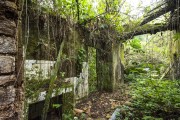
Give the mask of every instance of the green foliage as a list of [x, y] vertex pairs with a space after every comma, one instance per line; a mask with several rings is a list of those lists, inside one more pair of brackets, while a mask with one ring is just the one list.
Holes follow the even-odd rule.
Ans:
[[177, 33], [174, 35], [174, 39], [175, 41], [180, 40], [180, 33]]
[[139, 39], [138, 38], [134, 38], [134, 39], [130, 41], [130, 46], [135, 49], [141, 49], [141, 43]]
[[130, 117], [139, 118], [150, 119], [148, 116], [164, 118], [172, 117], [170, 118], [176, 118], [179, 113], [180, 115], [180, 81], [176, 80], [176, 81], [169, 80], [145, 79], [138, 79], [136, 82], [131, 85], [132, 90], [131, 93], [132, 96], [131, 105], [122, 108], [125, 109], [126, 107], [126, 109], [131, 115], [128, 116]]
[[79, 2], [80, 8], [79, 6], [80, 12], [80, 22], [85, 22], [83, 21], [94, 17], [95, 15], [95, 8], [94, 10], [93, 6], [91, 2], [93, 1], [87, 0], [79, 0], [80, 4]]
[[78, 73], [80, 73], [82, 69], [82, 63], [86, 61], [86, 52], [84, 48], [83, 47], [78, 50], [77, 61], [77, 69]]
[[146, 7], [145, 6], [144, 11], [146, 15], [151, 9], [150, 6]]
[[82, 61], [83, 63], [86, 59], [86, 52], [84, 48], [82, 48], [78, 50], [78, 52], [77, 59], [80, 64], [82, 64]]
[[64, 120], [73, 120], [73, 115], [71, 114], [63, 114], [62, 116]]
[[161, 118], [157, 118], [150, 116], [145, 116], [141, 119], [144, 120], [164, 120]]
[[82, 113], [80, 117], [80, 120], [85, 120], [86, 118], [86, 114], [84, 113]]
[[[158, 33], [155, 35], [147, 35], [139, 36], [133, 39], [133, 40], [126, 44], [125, 54], [127, 63], [125, 67], [126, 68], [125, 73], [125, 77], [128, 82], [131, 81], [131, 94], [132, 98], [129, 105], [122, 106], [122, 116], [126, 119], [135, 119], [152, 120], [177, 118], [180, 113], [180, 81], [176, 80], [177, 81], [169, 80], [159, 80], [162, 75], [166, 70], [170, 61], [169, 56], [169, 45], [168, 36], [172, 32], [167, 32], [163, 33]], [[174, 36], [178, 39], [178, 34]], [[166, 78], [170, 77], [167, 74]]]
[[43, 75], [41, 69], [40, 71], [36, 65], [35, 67], [34, 67], [31, 69], [26, 69], [26, 82], [25, 93], [25, 97], [31, 100], [35, 100], [36, 102], [37, 97], [38, 99], [39, 93], [43, 91], [42, 88], [44, 88], [48, 86], [49, 80], [50, 79], [45, 78]]
[[[135, 38], [127, 43], [126, 42], [125, 51], [125, 58], [127, 62], [126, 61], [125, 68], [125, 77], [127, 81], [132, 81], [138, 78], [154, 78], [158, 79], [161, 78], [162, 75], [169, 66], [168, 66], [170, 62], [169, 53], [169, 43], [167, 37], [170, 33], [171, 32], [166, 32], [164, 33], [159, 33], [155, 35], [143, 35], [135, 37]], [[164, 77], [168, 77], [168, 75], [167, 75]]]
[[89, 83], [89, 91], [92, 92], [96, 90], [97, 85], [97, 81], [96, 66], [96, 50], [94, 48], [90, 48], [89, 46], [88, 51], [88, 57], [89, 71], [88, 81]]
[[60, 108], [61, 106], [61, 104], [53, 104], [52, 107], [55, 108]]

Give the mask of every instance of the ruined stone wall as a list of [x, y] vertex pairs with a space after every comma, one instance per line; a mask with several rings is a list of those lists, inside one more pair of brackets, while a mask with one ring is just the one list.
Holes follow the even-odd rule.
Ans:
[[107, 43], [108, 39], [107, 39], [103, 41], [105, 42], [104, 43], [102, 42], [98, 45], [100, 45], [98, 50], [97, 48], [96, 60], [97, 72], [97, 76], [98, 88], [99, 90], [103, 90], [111, 92], [116, 89], [118, 85], [123, 84], [123, 69], [124, 69], [121, 62], [121, 44], [123, 43], [119, 43], [115, 42], [115, 40], [112, 42], [108, 42], [108, 45]]
[[[82, 65], [81, 66], [82, 61], [79, 61], [79, 58], [78, 58], [80, 50], [84, 49], [85, 50], [86, 49], [84, 44], [83, 43], [83, 37], [82, 39], [79, 32], [77, 29], [76, 25], [71, 23], [59, 15], [46, 14], [40, 12], [35, 8], [39, 6], [34, 6], [29, 3], [27, 10], [28, 10], [28, 14], [27, 15], [24, 11], [23, 14], [23, 22], [22, 26], [23, 32], [24, 46], [26, 46], [27, 31], [29, 31], [28, 38], [28, 43], [26, 53], [26, 59], [31, 60], [43, 60], [56, 61], [56, 60], [62, 41], [64, 41], [63, 54], [61, 58], [62, 62], [60, 66], [58, 78], [62, 78], [62, 73], [64, 78], [71, 77], [75, 77], [80, 74]], [[25, 22], [26, 20], [26, 16], [29, 16], [29, 23]], [[34, 9], [31, 8], [34, 7]]]
[[[19, 3], [17, 3], [21, 1], [13, 0], [1, 0], [0, 3], [0, 119], [2, 120], [6, 119], [11, 120], [20, 120], [22, 116], [22, 88], [21, 75], [17, 73], [21, 73], [21, 71], [17, 68], [17, 64], [21, 62], [22, 64], [22, 61], [18, 61], [18, 55], [20, 55], [21, 54], [17, 54], [18, 48], [20, 48], [20, 46], [18, 46], [18, 39], [21, 39], [17, 36], [19, 35], [18, 30], [18, 26], [20, 21], [18, 21], [18, 9], [20, 9]], [[23, 67], [20, 68], [23, 69]]]
[[[49, 62], [53, 62], [53, 63], [57, 60], [57, 56], [61, 46], [63, 40], [64, 45], [62, 51], [61, 61], [58, 73], [56, 82], [61, 84], [56, 84], [57, 87], [62, 88], [64, 87], [62, 86], [69, 83], [65, 81], [65, 78], [71, 78], [75, 77], [79, 78], [75, 80], [77, 80], [84, 76], [79, 76], [82, 71], [83, 66], [83, 62], [86, 62], [87, 58], [87, 55], [85, 46], [78, 30], [77, 30], [75, 25], [70, 23], [65, 19], [58, 15], [54, 15], [42, 13], [38, 13], [37, 11], [33, 9], [31, 9], [30, 5], [28, 8], [28, 15], [24, 13], [24, 19], [27, 15], [30, 18], [29, 23], [23, 22], [23, 36], [27, 35], [27, 30], [28, 32], [29, 30], [28, 39], [28, 45], [24, 42], [24, 46], [27, 46], [26, 56], [26, 60], [31, 61], [36, 61], [33, 65], [37, 67], [38, 70], [41, 66], [42, 68], [42, 74], [51, 73], [54, 66]], [[76, 93], [74, 92], [69, 93], [71, 94], [63, 94], [63, 105], [64, 109], [63, 113], [68, 115], [68, 111], [72, 111], [72, 105], [74, 101], [74, 97], [72, 93]], [[83, 97], [86, 95], [88, 90], [84, 91], [86, 92], [80, 92], [83, 93]], [[43, 76], [47, 78], [50, 78], [50, 74]], [[45, 68], [45, 62], [42, 61], [47, 61], [47, 65]], [[84, 89], [82, 85], [81, 84], [83, 83], [79, 83], [83, 90]], [[28, 30], [27, 29], [26, 25], [27, 26], [30, 25]], [[24, 40], [25, 41], [27, 40], [24, 36]], [[77, 83], [76, 81], [72, 81], [72, 83], [76, 82]], [[41, 61], [40, 63], [36, 63], [39, 61]], [[88, 86], [88, 83], [86, 83], [86, 86]], [[47, 68], [48, 70], [43, 70]], [[44, 78], [42, 77], [41, 77], [42, 80]], [[40, 112], [43, 110], [39, 110]]]
[[124, 70], [121, 59], [122, 59], [121, 55], [123, 50], [122, 49], [122, 43], [115, 43], [117, 44], [113, 44], [112, 52], [113, 56], [113, 66], [112, 64], [113, 68], [113, 81], [114, 79], [113, 85], [114, 89], [118, 87], [118, 85], [123, 84], [124, 82], [123, 75], [124, 77], [123, 72]]
[[172, 63], [174, 67], [173, 68], [173, 79], [180, 79], [180, 38], [177, 38], [179, 39], [175, 41], [174, 44], [174, 48], [175, 50], [173, 54], [172, 53], [173, 58], [172, 62], [174, 63]]

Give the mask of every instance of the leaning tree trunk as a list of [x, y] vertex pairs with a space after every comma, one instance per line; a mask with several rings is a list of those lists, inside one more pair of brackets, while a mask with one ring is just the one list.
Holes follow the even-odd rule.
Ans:
[[0, 0], [0, 120], [20, 120], [22, 116], [22, 87], [22, 82], [21, 71], [23, 67], [22, 61], [20, 66], [19, 58], [17, 57], [23, 55], [18, 53], [19, 52], [18, 48], [19, 48], [18, 44], [19, 34], [18, 32], [19, 14], [18, 10], [19, 6], [18, 0]]

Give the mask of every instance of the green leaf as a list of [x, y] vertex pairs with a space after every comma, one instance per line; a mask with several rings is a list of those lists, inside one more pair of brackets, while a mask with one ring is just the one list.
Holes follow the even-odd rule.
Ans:
[[53, 104], [52, 107], [55, 108], [60, 108], [61, 106], [61, 104]]

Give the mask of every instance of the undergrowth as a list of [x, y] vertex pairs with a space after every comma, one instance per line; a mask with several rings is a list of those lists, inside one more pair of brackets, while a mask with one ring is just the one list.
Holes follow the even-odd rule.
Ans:
[[178, 80], [173, 80], [175, 81], [169, 80], [147, 79], [137, 79], [136, 82], [132, 83], [131, 86], [131, 93], [132, 99], [130, 102], [130, 104], [122, 106], [121, 109], [121, 118], [124, 119], [144, 119], [148, 120], [159, 119], [178, 119], [178, 118], [180, 114], [180, 81]]
[[[128, 104], [124, 105], [120, 107], [120, 114], [119, 118], [123, 120], [126, 119], [131, 120], [135, 119], [139, 120], [140, 119], [149, 120], [160, 119], [166, 120], [175, 119], [179, 120], [180, 112], [180, 80], [167, 80], [172, 78], [171, 73], [172, 75], [172, 70], [170, 66], [171, 60], [169, 57], [169, 53], [172, 51], [169, 48], [169, 41], [167, 36], [170, 32], [165, 33], [160, 35], [159, 33], [153, 36], [154, 35], [149, 36], [149, 37], [145, 35], [136, 37], [128, 43], [126, 43], [125, 52], [126, 63], [125, 66], [125, 82], [130, 83], [131, 92], [130, 90], [131, 99]], [[162, 39], [164, 41], [158, 41], [158, 39]], [[159, 34], [161, 38], [157, 35]]]

